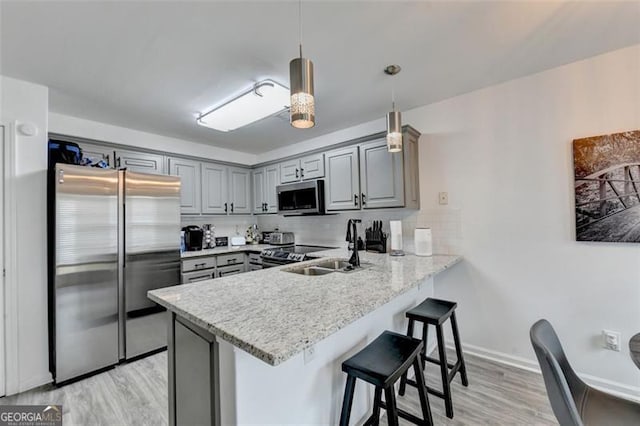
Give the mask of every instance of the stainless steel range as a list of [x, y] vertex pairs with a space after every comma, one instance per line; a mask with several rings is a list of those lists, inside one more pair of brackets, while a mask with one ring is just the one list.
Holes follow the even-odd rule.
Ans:
[[292, 245], [290, 246], [286, 246], [263, 250], [261, 253], [263, 269], [314, 259], [319, 257], [308, 254], [334, 248], [332, 247], [304, 245]]

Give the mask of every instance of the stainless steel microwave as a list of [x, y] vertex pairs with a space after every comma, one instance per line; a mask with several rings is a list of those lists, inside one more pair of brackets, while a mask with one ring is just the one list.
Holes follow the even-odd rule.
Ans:
[[320, 215], [325, 213], [325, 203], [324, 180], [320, 179], [296, 183], [288, 184], [277, 186], [278, 208], [278, 213], [286, 216], [303, 215]]

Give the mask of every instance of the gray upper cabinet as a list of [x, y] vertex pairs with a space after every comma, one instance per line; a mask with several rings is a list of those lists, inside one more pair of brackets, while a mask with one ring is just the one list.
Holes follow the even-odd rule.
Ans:
[[325, 176], [325, 169], [324, 154], [320, 153], [300, 158], [298, 159], [290, 160], [280, 163], [280, 182], [284, 184], [296, 182], [303, 180], [308, 180], [321, 178]]
[[201, 163], [196, 161], [186, 159], [170, 157], [168, 161], [170, 175], [179, 176], [181, 179], [181, 212], [184, 214], [197, 214], [201, 213]]
[[386, 139], [380, 139], [359, 145], [360, 151], [361, 204], [364, 209], [399, 207], [403, 207], [405, 203], [404, 187], [403, 153], [388, 153]]
[[265, 168], [265, 184], [264, 201], [266, 205], [266, 213], [277, 213], [278, 209], [278, 205], [277, 192], [276, 188], [279, 183], [279, 169], [277, 165], [272, 165]]
[[280, 181], [280, 169], [278, 165], [272, 165], [257, 169], [252, 172], [253, 192], [253, 212], [256, 214], [277, 213], [277, 195], [276, 188]]
[[114, 152], [113, 148], [87, 143], [79, 143], [82, 150], [83, 157], [90, 160], [91, 164], [95, 164], [102, 160], [110, 167], [108, 168], [114, 168]]
[[359, 172], [358, 149], [357, 145], [344, 148], [325, 153], [325, 170], [327, 177], [325, 184], [325, 206], [327, 211], [344, 210], [355, 210], [360, 209], [360, 177]]
[[202, 214], [226, 214], [228, 209], [227, 203], [228, 201], [228, 171], [226, 166], [214, 163], [202, 163]]
[[293, 160], [287, 161], [280, 164], [280, 181], [282, 184], [296, 182], [300, 180], [300, 161], [297, 159]]
[[257, 170], [252, 171], [253, 189], [253, 212], [257, 214], [265, 213], [266, 209], [265, 192], [266, 187], [265, 184], [265, 170], [266, 169], [262, 168]]
[[300, 159], [300, 174], [302, 179], [304, 180], [321, 178], [325, 176], [325, 171], [324, 154], [320, 153], [304, 157]]
[[234, 167], [229, 167], [229, 214], [249, 214], [252, 212], [251, 205], [251, 174], [249, 169]]
[[418, 143], [420, 135], [417, 131], [411, 128], [407, 128], [403, 133], [404, 176], [405, 194], [405, 208], [419, 209], [420, 205], [419, 152]]
[[144, 152], [140, 152], [123, 150], [115, 150], [115, 168], [124, 168], [135, 172], [157, 174], [165, 174], [164, 165], [164, 156], [162, 155]]

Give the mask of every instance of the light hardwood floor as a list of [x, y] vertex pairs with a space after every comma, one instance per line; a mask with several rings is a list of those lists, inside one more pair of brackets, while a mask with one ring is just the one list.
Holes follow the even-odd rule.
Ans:
[[[63, 404], [63, 424], [71, 425], [167, 425], [167, 385], [166, 380], [167, 364], [166, 351], [116, 368], [86, 379], [58, 388], [47, 386], [21, 394], [0, 399], [0, 405], [35, 404]], [[466, 354], [468, 374], [470, 385], [467, 389], [462, 387], [457, 376], [453, 385], [454, 419], [445, 418], [443, 401], [435, 396], [429, 397], [435, 425], [557, 425], [548, 403], [541, 376], [537, 374], [491, 362]], [[405, 397], [398, 397], [398, 406], [419, 415], [419, 404], [416, 390], [409, 386]], [[427, 365], [427, 382], [433, 386], [439, 386], [437, 366]], [[411, 425], [401, 419], [400, 425]], [[386, 418], [381, 421], [381, 425], [386, 424]]]

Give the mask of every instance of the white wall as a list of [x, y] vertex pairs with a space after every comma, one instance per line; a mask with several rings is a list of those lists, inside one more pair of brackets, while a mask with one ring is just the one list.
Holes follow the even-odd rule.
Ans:
[[[526, 367], [537, 367], [528, 336], [530, 326], [539, 318], [547, 318], [553, 323], [575, 368], [597, 384], [640, 397], [640, 374], [629, 358], [628, 339], [640, 330], [640, 244], [577, 243], [574, 235], [572, 139], [640, 128], [640, 45], [623, 49], [402, 113], [405, 121], [420, 130], [420, 170], [422, 209], [416, 216], [406, 215], [405, 221], [434, 227], [435, 251], [459, 252], [467, 259], [436, 284], [436, 295], [458, 301], [461, 333], [467, 349]], [[290, 154], [334, 143], [384, 129], [384, 120], [377, 120], [287, 148]], [[331, 240], [344, 233], [345, 215], [314, 219], [312, 227]], [[623, 349], [620, 353], [602, 350], [600, 332], [605, 328], [622, 332]], [[304, 233], [306, 218], [271, 218], [258, 219], [263, 228], [275, 225]], [[449, 206], [437, 205], [438, 191], [449, 191]], [[258, 161], [267, 161], [284, 153], [276, 151], [258, 156]]]
[[[9, 247], [15, 264], [7, 263], [8, 271], [7, 286], [12, 279], [18, 295], [8, 294], [7, 314], [16, 313], [18, 323], [10, 322], [7, 337], [17, 338], [17, 345], [7, 344], [7, 394], [21, 391], [49, 382], [51, 378], [48, 369], [47, 287], [46, 264], [47, 255], [46, 240], [46, 192], [48, 88], [41, 86], [0, 76], [1, 94], [0, 122], [8, 126], [7, 143], [13, 146], [12, 158], [8, 159], [14, 168], [14, 176], [7, 180], [14, 197], [14, 212], [9, 212], [13, 218], [6, 234], [16, 234], [15, 247]], [[34, 136], [25, 136], [15, 131], [15, 124], [30, 123], [37, 127], [38, 133]]]
[[249, 165], [256, 163], [256, 155], [228, 149], [220, 148], [205, 144], [192, 142], [103, 123], [51, 112], [49, 112], [49, 131], [56, 133], [137, 147], [162, 151], [166, 152]]

